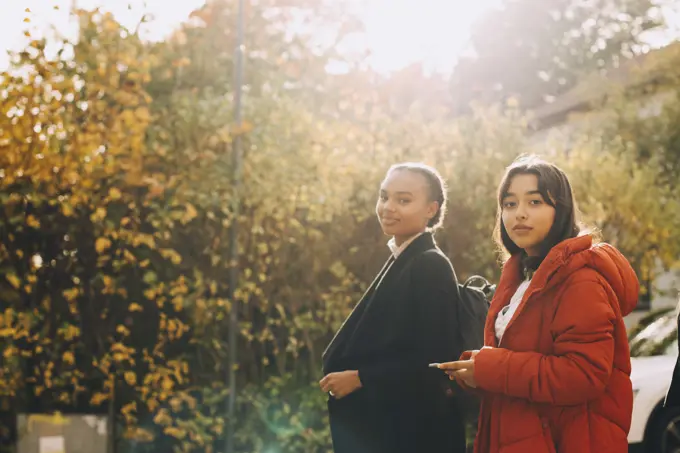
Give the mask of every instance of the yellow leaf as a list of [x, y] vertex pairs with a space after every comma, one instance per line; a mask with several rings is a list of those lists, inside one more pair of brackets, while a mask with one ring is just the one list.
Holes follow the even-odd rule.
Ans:
[[62, 213], [64, 216], [69, 217], [73, 215], [74, 211], [72, 205], [69, 203], [65, 202], [60, 205]]
[[64, 290], [62, 294], [63, 294], [67, 301], [72, 301], [76, 299], [80, 292], [78, 288], [72, 288], [70, 289]]
[[129, 329], [122, 325], [118, 325], [116, 329], [117, 333], [121, 334], [125, 336], [129, 335]]
[[169, 415], [167, 409], [160, 409], [156, 415], [153, 420], [155, 424], [162, 425], [168, 425], [172, 423], [172, 419]]
[[122, 194], [120, 190], [116, 188], [111, 188], [109, 191], [109, 198], [112, 200], [119, 200], [122, 196]]
[[154, 434], [147, 429], [142, 428], [138, 427], [128, 427], [124, 433], [124, 437], [127, 439], [135, 440], [139, 442], [152, 442], [154, 439]]
[[17, 289], [20, 287], [21, 283], [20, 279], [14, 274], [9, 273], [5, 277], [14, 288]]
[[156, 248], [155, 240], [152, 236], [148, 234], [138, 233], [133, 236], [132, 240], [132, 244], [136, 247], [143, 244], [152, 249]]
[[[129, 250], [125, 249], [123, 252], [123, 255], [125, 259], [128, 263], [134, 263], [138, 260], [136, 258]], [[143, 262], [139, 264], [141, 265], [139, 266], [146, 267]], [[148, 260], [146, 260], [147, 262], [148, 264]]]
[[173, 389], [174, 385], [173, 381], [170, 378], [166, 377], [162, 380], [162, 388], [167, 391], [169, 391]]
[[149, 188], [148, 195], [146, 195], [150, 198], [154, 198], [163, 194], [165, 190], [165, 186], [158, 184], [152, 184]]
[[26, 218], [26, 224], [30, 227], [35, 229], [39, 229], [40, 227], [40, 223], [38, 219], [34, 216], [29, 214]]
[[146, 122], [148, 122], [150, 118], [149, 110], [145, 107], [138, 107], [135, 112], [135, 116], [140, 120]]
[[75, 360], [74, 354], [72, 352], [68, 351], [66, 351], [63, 355], [63, 361], [69, 365], [70, 365], [74, 364]]
[[174, 413], [175, 412], [179, 412], [182, 408], [182, 402], [179, 398], [175, 397], [172, 397], [169, 402]]
[[102, 220], [106, 217], [107, 213], [106, 209], [102, 207], [100, 207], [96, 209], [96, 210], [90, 217], [93, 222], [97, 222]]
[[15, 331], [15, 329], [7, 327], [7, 328], [0, 329], [0, 338], [5, 337], [11, 337], [14, 335]]
[[125, 381], [131, 386], [135, 385], [137, 380], [136, 375], [133, 371], [128, 371], [124, 373], [124, 375]]
[[95, 248], [97, 252], [101, 254], [111, 246], [111, 242], [109, 239], [105, 238], [98, 238], [95, 243]]
[[134, 402], [129, 403], [122, 407], [120, 411], [124, 416], [127, 422], [129, 423], [133, 423], [136, 419], [133, 414], [137, 411], [136, 402], [137, 401], [132, 401]]
[[198, 214], [196, 209], [195, 208], [191, 203], [187, 203], [186, 208], [185, 214], [183, 216], [181, 220], [182, 223], [185, 224], [189, 222], [195, 218]]
[[151, 412], [155, 411], [159, 404], [158, 401], [152, 398], [153, 399], [150, 399], [146, 402], [147, 406]]
[[101, 404], [104, 402], [108, 399], [108, 395], [98, 392], [92, 396], [91, 400], [91, 404], [92, 404], [96, 406]]
[[136, 303], [131, 303], [129, 307], [129, 311], [134, 312], [142, 312], [143, 310], [142, 306]]
[[169, 259], [173, 264], [177, 265], [181, 263], [182, 259], [180, 255], [174, 250], [170, 249], [159, 249], [160, 253], [164, 258]]
[[80, 335], [80, 329], [77, 327], [73, 325], [68, 325], [63, 334], [65, 340], [70, 341], [71, 341], [75, 338]]
[[167, 427], [164, 429], [164, 433], [178, 439], [183, 439], [186, 435], [186, 431], [182, 429], [174, 427]]

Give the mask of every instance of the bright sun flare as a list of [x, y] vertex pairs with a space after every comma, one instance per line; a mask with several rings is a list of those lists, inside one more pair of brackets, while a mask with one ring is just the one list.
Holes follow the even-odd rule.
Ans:
[[[423, 61], [427, 70], [450, 71], [458, 56], [467, 49], [470, 29], [474, 21], [488, 9], [499, 4], [500, 0], [346, 0], [354, 4], [366, 26], [366, 34], [350, 43], [352, 47], [366, 48], [371, 52], [370, 63], [378, 71], [387, 73], [401, 68], [416, 61]], [[3, 49], [19, 49], [27, 42], [22, 33], [28, 26], [36, 37], [49, 25], [54, 25], [62, 33], [72, 36], [76, 25], [69, 19], [68, 12], [73, 0], [28, 0], [18, 1], [0, 0], [3, 4], [0, 19], [0, 43], [4, 44]], [[113, 12], [117, 19], [126, 26], [133, 27], [145, 11], [153, 14], [154, 20], [147, 28], [146, 36], [152, 39], [161, 39], [188, 16], [191, 11], [203, 4], [205, 0], [184, 0], [180, 2], [171, 2], [164, 0], [76, 0], [77, 7], [88, 8], [101, 7], [105, 10]], [[5, 68], [8, 61], [5, 52], [0, 52], [0, 69]], [[25, 16], [30, 16], [31, 24], [22, 22]], [[25, 12], [26, 7], [30, 9], [30, 14]]]
[[382, 72], [387, 72], [399, 69], [415, 61], [423, 61], [427, 70], [450, 71], [460, 55], [469, 47], [469, 36], [472, 25], [484, 12], [500, 4], [502, 0], [369, 0], [361, 3], [365, 4], [361, 15], [366, 24], [366, 37], [365, 44], [372, 52], [371, 63], [374, 68]]

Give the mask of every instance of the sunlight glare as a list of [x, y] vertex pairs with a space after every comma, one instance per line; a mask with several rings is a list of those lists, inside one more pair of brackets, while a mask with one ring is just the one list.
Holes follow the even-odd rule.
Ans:
[[502, 0], [364, 0], [358, 6], [360, 15], [366, 26], [366, 32], [362, 39], [352, 43], [353, 46], [363, 46], [371, 53], [370, 62], [372, 67], [381, 72], [395, 71], [415, 62], [423, 62], [425, 71], [444, 72], [451, 71], [458, 58], [468, 50], [470, 32], [475, 21], [485, 12], [502, 4]]

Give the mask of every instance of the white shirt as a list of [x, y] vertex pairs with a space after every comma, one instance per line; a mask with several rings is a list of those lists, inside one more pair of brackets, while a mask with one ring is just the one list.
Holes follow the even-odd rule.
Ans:
[[501, 310], [498, 315], [495, 322], [495, 333], [499, 343], [509, 323], [513, 317], [524, 295], [530, 284], [530, 278], [522, 282], [511, 299], [510, 303]]
[[424, 233], [418, 233], [405, 241], [398, 247], [394, 238], [390, 239], [387, 244], [396, 260], [400, 254], [417, 238]]

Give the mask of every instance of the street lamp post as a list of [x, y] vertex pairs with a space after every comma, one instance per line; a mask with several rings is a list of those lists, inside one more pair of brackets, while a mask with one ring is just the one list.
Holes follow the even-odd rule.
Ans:
[[234, 125], [236, 130], [232, 143], [232, 169], [233, 175], [232, 222], [230, 227], [229, 248], [229, 266], [228, 297], [231, 304], [229, 323], [228, 343], [229, 349], [229, 367], [228, 371], [229, 383], [229, 390], [227, 412], [228, 423], [225, 442], [225, 453], [234, 453], [235, 413], [237, 387], [236, 383], [238, 328], [238, 306], [235, 296], [239, 276], [238, 257], [238, 219], [240, 212], [240, 196], [242, 165], [242, 100], [244, 53], [244, 0], [238, 0], [237, 21], [237, 31], [235, 47], [233, 76], [234, 86]]

